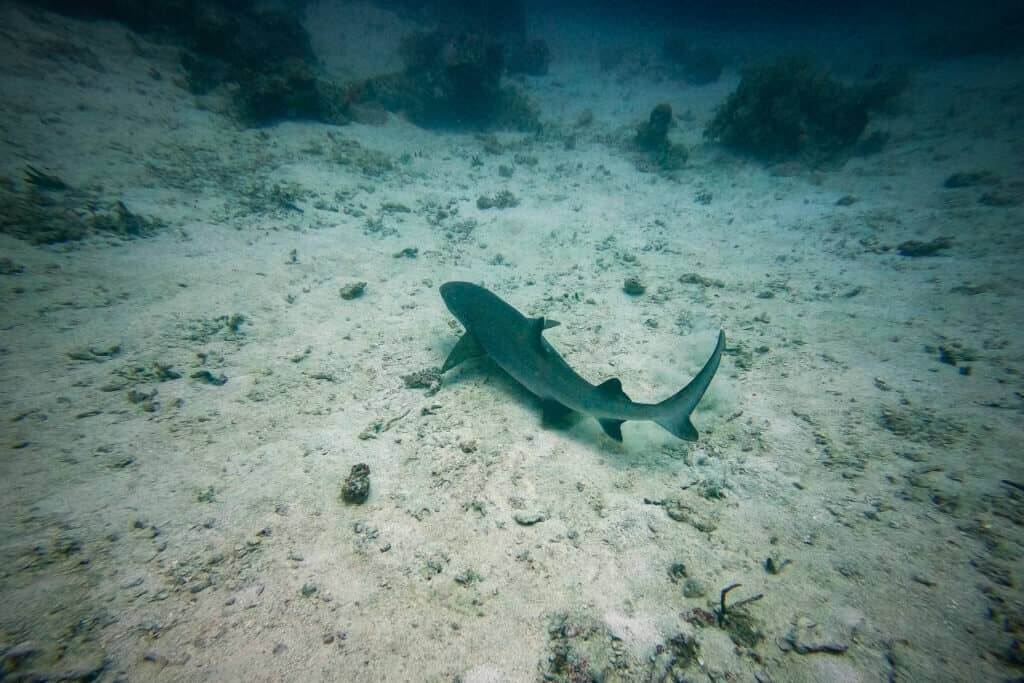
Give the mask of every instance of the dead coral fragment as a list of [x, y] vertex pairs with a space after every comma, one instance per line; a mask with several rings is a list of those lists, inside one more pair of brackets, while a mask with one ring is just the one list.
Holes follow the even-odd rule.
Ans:
[[408, 374], [402, 376], [405, 387], [414, 389], [418, 388], [427, 389], [426, 395], [430, 396], [434, 394], [440, 389], [441, 379], [440, 369], [436, 367], [431, 367]]
[[12, 185], [0, 187], [0, 232], [34, 244], [51, 244], [81, 240], [96, 234], [108, 234], [127, 239], [152, 235], [165, 226], [162, 221], [131, 212], [122, 201], [109, 202], [92, 192], [72, 190], [58, 178], [28, 168], [26, 175], [27, 191], [17, 192]]
[[350, 283], [340, 288], [339, 293], [341, 298], [345, 300], [352, 300], [360, 297], [364, 294], [367, 284], [364, 280], [357, 282]]

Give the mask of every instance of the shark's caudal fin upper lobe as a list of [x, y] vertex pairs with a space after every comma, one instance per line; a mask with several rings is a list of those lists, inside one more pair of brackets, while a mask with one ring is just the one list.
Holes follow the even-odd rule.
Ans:
[[690, 415], [703, 396], [718, 368], [725, 341], [724, 332], [720, 331], [714, 352], [694, 379], [676, 394], [656, 405], [662, 416], [655, 418], [655, 422], [680, 439], [694, 441], [698, 440], [698, 433], [690, 420]]

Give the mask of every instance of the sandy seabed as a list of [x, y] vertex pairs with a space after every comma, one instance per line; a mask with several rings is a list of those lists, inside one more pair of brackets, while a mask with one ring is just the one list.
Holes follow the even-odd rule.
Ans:
[[[1012, 201], [1024, 194], [1021, 64], [978, 60], [920, 65], [901, 110], [874, 123], [892, 133], [884, 152], [826, 169], [755, 165], [703, 141], [700, 132], [739, 75], [707, 87], [618, 79], [582, 58], [554, 62], [551, 76], [526, 83], [548, 124], [543, 135], [430, 133], [393, 116], [382, 126], [289, 123], [246, 131], [223, 114], [217, 96], [198, 100], [181, 87], [177, 53], [108, 22], [84, 23], [4, 5], [0, 112], [5, 188], [20, 193], [26, 166], [47, 170], [86, 195], [117, 201], [160, 227], [149, 237], [125, 241], [105, 236], [43, 247], [2, 235], [0, 355], [0, 574], [2, 679], [160, 680], [528, 681], [597, 672], [603, 680], [913, 681], [1003, 680], [1020, 674], [1024, 500], [1021, 448], [1024, 209]], [[436, 289], [452, 278], [483, 283], [525, 313], [562, 322], [544, 334], [588, 380], [618, 377], [634, 400], [659, 401], [686, 383], [709, 355], [719, 328], [729, 336], [722, 367], [694, 418], [702, 440], [681, 443], [651, 423], [627, 423], [623, 445], [609, 440], [589, 417], [561, 430], [543, 429], [535, 401], [485, 362], [459, 367], [438, 386], [406, 386], [440, 365], [460, 333]], [[672, 136], [692, 149], [685, 168], [672, 176], [640, 172], [621, 142], [662, 99], [682, 114]], [[342, 481], [357, 462], [370, 465], [371, 493], [362, 506], [339, 500]], [[948, 175], [980, 170], [999, 176], [1002, 202], [979, 201], [992, 187], [944, 188]], [[931, 258], [902, 257], [896, 245], [951, 236], [952, 247]], [[764, 595], [718, 620], [720, 590], [736, 583], [730, 602]], [[476, 199], [507, 189], [519, 205], [482, 211]], [[363, 295], [343, 300], [340, 288], [365, 281]], [[647, 286], [641, 297], [622, 291], [628, 276]], [[594, 123], [575, 126], [587, 108]]]

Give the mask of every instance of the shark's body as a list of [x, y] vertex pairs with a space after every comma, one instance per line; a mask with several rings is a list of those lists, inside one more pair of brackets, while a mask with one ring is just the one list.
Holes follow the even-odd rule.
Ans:
[[715, 350], [697, 376], [683, 389], [659, 404], [634, 403], [622, 390], [621, 382], [614, 378], [597, 385], [591, 384], [573, 370], [543, 336], [544, 329], [559, 324], [540, 318], [528, 318], [487, 289], [466, 282], [448, 282], [441, 286], [440, 293], [449, 309], [467, 330], [442, 367], [443, 373], [470, 358], [485, 355], [531, 392], [542, 400], [546, 419], [556, 419], [572, 411], [594, 416], [608, 435], [617, 440], [622, 441], [621, 424], [628, 420], [654, 421], [679, 438], [692, 441], [699, 437], [690, 420], [690, 415], [709, 385], [718, 367], [725, 340], [724, 333], [720, 332]]

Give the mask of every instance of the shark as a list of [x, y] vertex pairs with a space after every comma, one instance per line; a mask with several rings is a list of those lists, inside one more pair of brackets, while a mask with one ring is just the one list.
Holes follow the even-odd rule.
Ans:
[[618, 377], [594, 385], [574, 371], [544, 336], [544, 331], [560, 324], [544, 317], [529, 318], [486, 288], [469, 282], [451, 281], [440, 286], [440, 294], [447, 307], [465, 329], [441, 368], [442, 375], [469, 359], [486, 356], [542, 402], [544, 421], [549, 424], [558, 422], [574, 412], [594, 417], [608, 436], [619, 442], [623, 441], [622, 426], [625, 421], [653, 421], [679, 439], [696, 442], [699, 435], [690, 418], [709, 386], [718, 368], [725, 343], [725, 334], [720, 329], [713, 352], [697, 375], [679, 391], [658, 403], [635, 402], [627, 396]]

